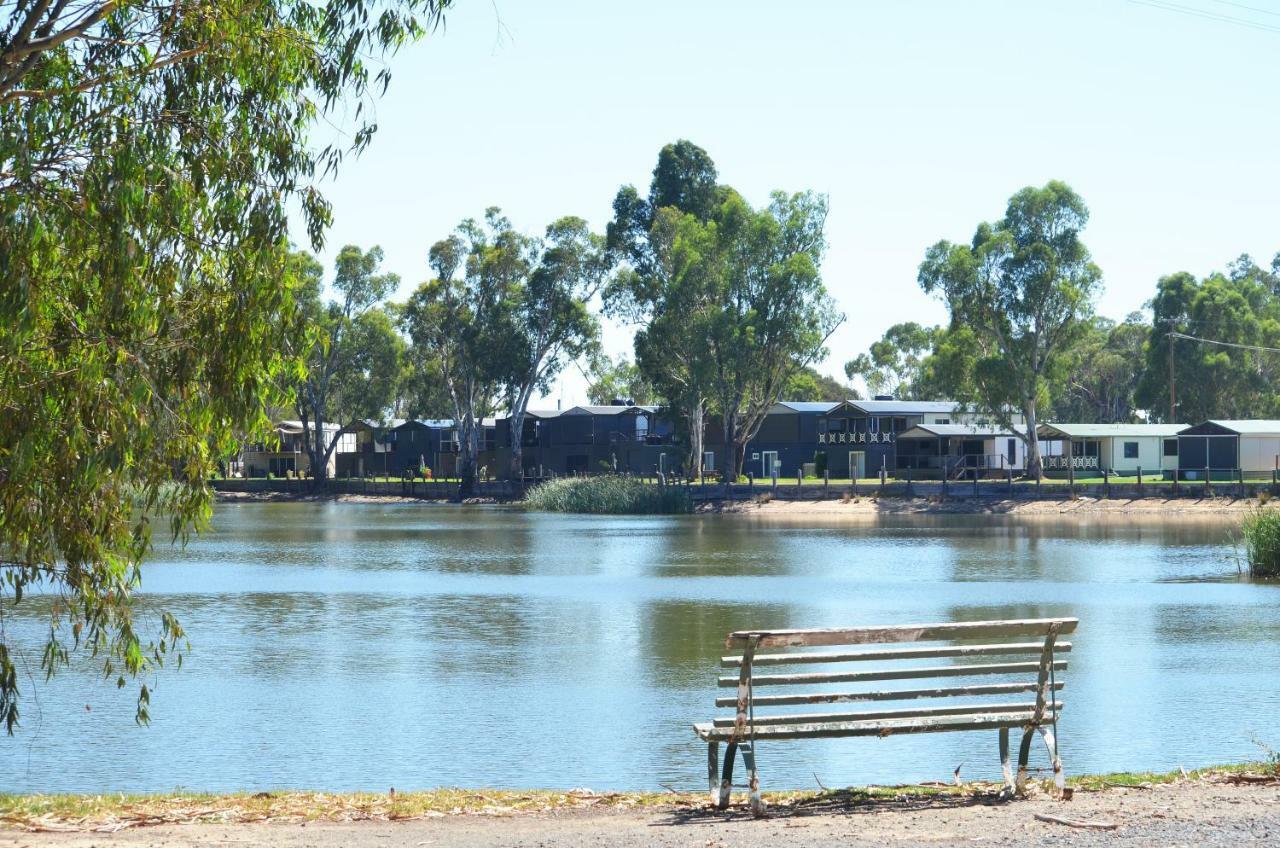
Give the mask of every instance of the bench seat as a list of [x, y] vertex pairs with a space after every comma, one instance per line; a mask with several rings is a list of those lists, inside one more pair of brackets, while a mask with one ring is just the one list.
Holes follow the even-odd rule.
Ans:
[[[977, 712], [958, 715], [889, 720], [861, 720], [802, 723], [748, 725], [745, 732], [749, 736], [759, 740], [865, 736], [888, 736], [897, 734], [1009, 728], [1026, 726], [1034, 722], [1034, 709], [1030, 708], [1024, 711], [1003, 713]], [[696, 723], [693, 729], [703, 741], [731, 741], [735, 735], [734, 726], [716, 726], [711, 723]]]
[[[740, 753], [750, 775], [750, 802], [753, 813], [763, 813], [755, 761], [755, 746], [764, 741], [851, 737], [882, 737], [905, 734], [997, 730], [1001, 765], [1009, 792], [1024, 790], [1031, 740], [1042, 736], [1052, 763], [1055, 791], [1061, 792], [1065, 784], [1055, 736], [1062, 707], [1061, 694], [1071, 643], [1058, 639], [1076, 630], [1075, 618], [1045, 618], [801, 630], [755, 630], [731, 632], [724, 645], [742, 653], [721, 657], [720, 666], [733, 672], [716, 679], [717, 688], [737, 691], [713, 699], [717, 708], [730, 710], [692, 727], [708, 748], [708, 783], [713, 801], [722, 809], [729, 803], [734, 759]], [[1021, 731], [1016, 778], [1010, 764], [1010, 730]], [[722, 771], [719, 759], [720, 743], [728, 743]]]

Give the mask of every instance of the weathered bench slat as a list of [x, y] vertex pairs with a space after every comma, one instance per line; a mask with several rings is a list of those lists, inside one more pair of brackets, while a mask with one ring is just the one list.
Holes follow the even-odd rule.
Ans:
[[792, 629], [770, 630], [736, 631], [726, 639], [726, 648], [743, 647], [754, 637], [756, 648], [804, 647], [989, 638], [1020, 636], [1046, 635], [1054, 625], [1060, 635], [1073, 633], [1078, 623], [1078, 619], [1064, 618], [926, 624], [905, 626], [796, 630]]
[[[937, 716], [1016, 712], [1033, 712], [1036, 706], [1032, 701], [1023, 703], [972, 704], [944, 707], [928, 707], [908, 709], [831, 713], [808, 713], [762, 716], [755, 716], [752, 724], [758, 728], [766, 725], [826, 723]], [[732, 727], [735, 723], [735, 717], [717, 717], [712, 722], [715, 727]], [[1054, 711], [1061, 711], [1063, 702], [1058, 699], [1053, 706]]]
[[[997, 663], [910, 668], [897, 668], [866, 671], [828, 672], [769, 675], [752, 675], [751, 682], [753, 687], [844, 682], [877, 681], [1010, 674], [1039, 672], [1042, 666], [1041, 662], [1021, 662], [1017, 663]], [[739, 677], [718, 677], [718, 685], [722, 687], [739, 686]], [[1067, 666], [1066, 660], [1055, 660], [1052, 665], [1055, 671], [1065, 670]]]
[[[991, 695], [1024, 692], [1037, 692], [1039, 688], [1038, 681], [908, 690], [774, 695], [758, 695], [753, 697], [752, 702], [756, 707], [851, 702], [908, 700], [973, 695]], [[716, 707], [733, 707], [737, 705], [737, 697], [724, 697], [715, 699]], [[1058, 691], [1065, 685], [1062, 681], [1056, 681], [1053, 688]]]
[[[882, 736], [910, 733], [954, 731], [1022, 727], [1031, 721], [1032, 711], [909, 719], [899, 721], [866, 721], [839, 723], [822, 723], [759, 727], [754, 728], [753, 736], [758, 740], [812, 738], [847, 736]], [[731, 739], [734, 733], [732, 728], [718, 729], [704, 724], [695, 726], [701, 735], [709, 739]]]
[[[958, 645], [939, 647], [896, 649], [848, 652], [816, 652], [806, 653], [756, 654], [752, 660], [752, 666], [792, 664], [808, 664], [833, 662], [876, 661], [1020, 654], [1042, 654], [1044, 647], [1043, 641], [981, 645]], [[721, 656], [720, 665], [727, 668], [740, 666], [742, 655]], [[1054, 653], [1064, 653], [1072, 651], [1072, 642], [1055, 643]]]

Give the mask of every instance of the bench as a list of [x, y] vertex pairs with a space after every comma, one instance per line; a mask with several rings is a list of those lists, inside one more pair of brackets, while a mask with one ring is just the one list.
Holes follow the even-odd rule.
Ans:
[[[736, 752], [741, 752], [750, 781], [750, 807], [757, 816], [763, 813], [755, 755], [757, 742], [765, 741], [997, 729], [1005, 792], [1023, 794], [1030, 747], [1037, 732], [1043, 739], [1052, 763], [1055, 794], [1060, 795], [1065, 784], [1055, 733], [1066, 661], [1058, 656], [1071, 651], [1071, 643], [1057, 640], [1077, 629], [1077, 618], [1053, 618], [830, 629], [735, 631], [728, 636], [725, 647], [742, 653], [721, 658], [720, 667], [737, 670], [717, 680], [720, 687], [737, 689], [734, 697], [716, 697], [715, 705], [731, 712], [694, 725], [695, 733], [708, 744], [708, 780], [713, 804], [722, 809], [728, 806]], [[1016, 779], [1009, 764], [1009, 730], [1022, 729]], [[871, 709], [835, 707], [827, 711], [796, 711], [796, 707], [879, 702]], [[719, 743], [727, 743], [722, 772], [719, 763]], [[879, 686], [886, 681], [912, 681], [886, 689]], [[896, 646], [846, 650], [849, 646]]]

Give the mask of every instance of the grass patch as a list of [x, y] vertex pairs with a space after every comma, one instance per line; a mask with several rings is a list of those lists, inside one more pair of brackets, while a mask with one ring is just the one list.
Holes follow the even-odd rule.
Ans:
[[[274, 823], [388, 821], [463, 815], [504, 816], [584, 808], [655, 809], [706, 805], [706, 790], [684, 793], [521, 790], [486, 790], [446, 788], [419, 792], [357, 793], [279, 792], [220, 794], [181, 792], [162, 794], [55, 795], [0, 795], [0, 827], [30, 831], [110, 831], [139, 826], [198, 823]], [[834, 801], [842, 804], [937, 796], [971, 795], [998, 790], [996, 783], [966, 782], [960, 785], [930, 784], [764, 792], [765, 801], [774, 807], [820, 806]], [[1262, 761], [1182, 772], [1128, 772], [1068, 778], [1068, 785], [1080, 791], [1099, 791], [1120, 787], [1146, 787], [1185, 780], [1230, 779], [1232, 775], [1280, 775], [1276, 765]], [[1046, 790], [1049, 781], [1032, 781]]]
[[1249, 513], [1242, 522], [1241, 529], [1249, 572], [1252, 577], [1265, 578], [1280, 578], [1280, 511], [1259, 509]]
[[648, 485], [636, 478], [619, 475], [604, 475], [591, 477], [556, 479], [539, 485], [527, 493], [525, 503], [528, 508], [539, 511], [596, 514], [683, 514], [692, 512], [692, 502], [686, 487], [675, 485]]

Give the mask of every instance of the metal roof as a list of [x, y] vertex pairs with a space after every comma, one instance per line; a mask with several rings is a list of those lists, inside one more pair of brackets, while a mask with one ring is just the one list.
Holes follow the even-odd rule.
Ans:
[[1208, 423], [1213, 424], [1241, 435], [1259, 435], [1280, 436], [1280, 420], [1257, 419], [1235, 420], [1211, 419]]
[[1188, 426], [1184, 424], [1105, 424], [1083, 423], [1044, 423], [1037, 428], [1037, 435], [1042, 438], [1048, 435], [1066, 436], [1070, 438], [1142, 437], [1172, 437]]
[[541, 419], [548, 419], [555, 418], [561, 415], [562, 411], [558, 409], [552, 410], [534, 410], [530, 409], [525, 412], [526, 417], [531, 417]]
[[1019, 436], [1023, 431], [1018, 428], [1009, 429], [997, 426], [957, 424], [920, 424], [898, 434], [897, 438], [915, 439], [920, 438], [964, 436], [973, 437], [986, 437]]
[[580, 405], [567, 410], [564, 414], [616, 415], [631, 411], [638, 411], [650, 414], [657, 412], [657, 406], [627, 405]]
[[960, 410], [960, 405], [954, 401], [869, 400], [849, 400], [844, 402], [849, 406], [866, 413], [883, 415], [935, 413], [952, 413]]
[[788, 412], [805, 413], [825, 413], [841, 404], [837, 402], [815, 402], [793, 401], [780, 401], [768, 410], [772, 413], [784, 413]]

